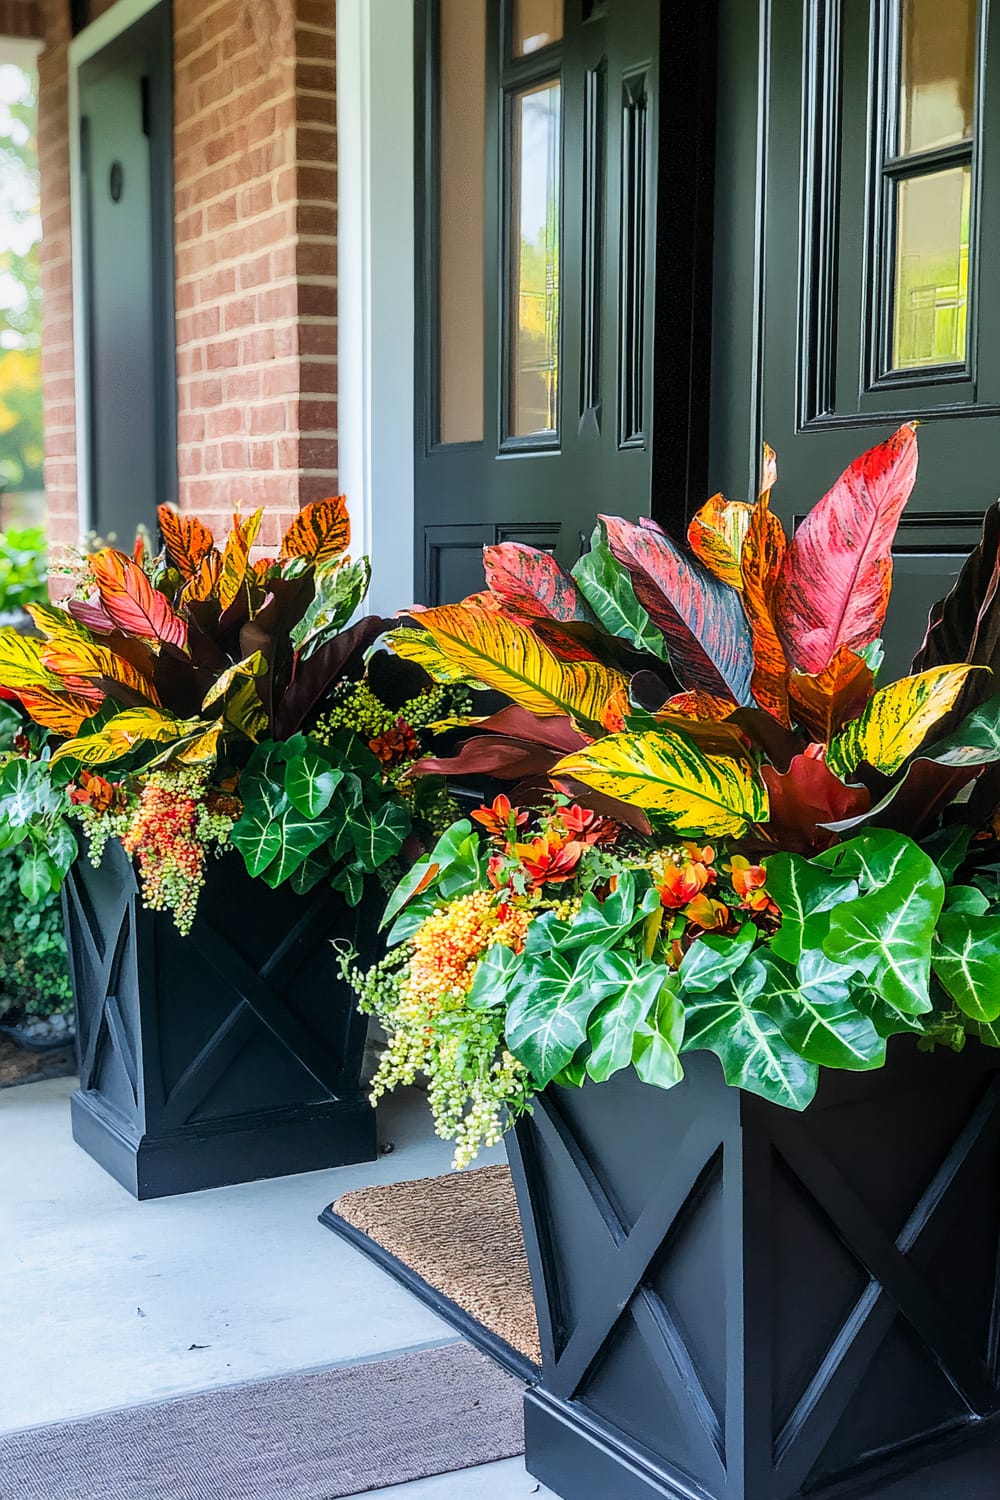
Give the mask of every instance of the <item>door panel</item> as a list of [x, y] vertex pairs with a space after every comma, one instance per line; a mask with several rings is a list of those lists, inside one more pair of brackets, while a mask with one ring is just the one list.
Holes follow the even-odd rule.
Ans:
[[127, 547], [139, 522], [154, 529], [156, 504], [176, 499], [176, 440], [173, 305], [171, 35], [169, 6], [163, 4], [82, 66], [80, 74], [82, 201], [84, 220], [87, 361], [88, 377], [90, 526], [105, 538], [112, 533]]
[[[517, 5], [481, 0], [483, 25], [476, 33], [467, 0], [430, 0], [424, 11], [423, 144], [417, 191], [419, 237], [416, 490], [418, 598], [433, 603], [464, 596], [482, 587], [481, 544], [506, 537], [552, 548], [567, 565], [575, 560], [599, 510], [648, 512], [650, 504], [660, 14], [659, 0], [520, 0]], [[482, 46], [483, 208], [464, 206], [469, 253], [482, 255], [482, 327], [471, 326], [465, 346], [455, 341], [456, 308], [474, 317], [479, 307], [455, 256], [456, 173], [476, 187], [472, 165], [450, 134], [457, 118], [472, 132], [478, 128], [473, 85], [480, 86], [471, 40]], [[481, 429], [454, 389], [461, 376], [481, 380]]]
[[[921, 421], [919, 477], [899, 539], [894, 601], [887, 628], [887, 677], [902, 674], [923, 635], [929, 604], [947, 590], [978, 530], [978, 519], [997, 494], [1000, 444], [1000, 298], [993, 264], [1000, 226], [1000, 21], [983, 0], [773, 0], [769, 6], [722, 0], [716, 258], [716, 353], [713, 404], [713, 481], [735, 497], [753, 493], [762, 440], [777, 449], [779, 480], [773, 503], [788, 521], [818, 499], [852, 458], [913, 416]], [[730, 294], [741, 284], [748, 313]]]

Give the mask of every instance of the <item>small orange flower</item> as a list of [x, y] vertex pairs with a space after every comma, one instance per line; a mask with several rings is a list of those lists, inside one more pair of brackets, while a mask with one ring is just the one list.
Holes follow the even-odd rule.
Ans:
[[690, 843], [672, 861], [668, 858], [664, 860], [657, 883], [662, 905], [673, 910], [679, 910], [685, 907], [708, 887], [715, 884], [717, 879], [716, 871], [711, 867], [714, 861], [714, 849], [708, 845], [702, 850]]
[[731, 930], [733, 926], [732, 914], [725, 904], [701, 893], [684, 908], [684, 915], [692, 925], [706, 931], [720, 931]]
[[742, 908], [747, 911], [764, 913], [776, 916], [781, 913], [765, 889], [766, 872], [762, 866], [752, 864], [743, 856], [733, 855], [730, 872], [733, 887], [740, 900]]
[[494, 837], [506, 837], [510, 830], [512, 815], [515, 829], [523, 826], [529, 821], [529, 814], [513, 807], [509, 798], [501, 793], [494, 800], [491, 806], [482, 806], [471, 814], [472, 818], [483, 826]]
[[369, 741], [369, 747], [383, 766], [391, 766], [416, 755], [420, 749], [418, 737], [410, 725], [401, 716], [392, 728], [381, 735]]
[[70, 801], [75, 805], [89, 805], [95, 812], [100, 814], [112, 810], [120, 800], [121, 794], [120, 787], [107, 781], [101, 777], [81, 769], [77, 783], [69, 788]]
[[618, 826], [611, 820], [600, 816], [594, 811], [585, 809], [576, 804], [559, 808], [557, 815], [558, 819], [567, 832], [575, 838], [589, 845], [610, 845], [616, 842], [618, 835]]
[[560, 883], [573, 878], [586, 845], [575, 840], [567, 841], [551, 830], [534, 839], [530, 844], [515, 844], [513, 852], [536, 887], [545, 884]]

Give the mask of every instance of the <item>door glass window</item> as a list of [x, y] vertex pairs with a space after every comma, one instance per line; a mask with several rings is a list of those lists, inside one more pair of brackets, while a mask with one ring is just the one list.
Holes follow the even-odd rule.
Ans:
[[560, 303], [559, 292], [560, 155], [561, 87], [557, 80], [518, 92], [511, 97], [510, 276], [508, 316], [510, 331], [508, 436], [518, 438], [557, 433], [558, 427]]
[[891, 367], [898, 371], [961, 365], [967, 360], [972, 171], [975, 142], [975, 92], [978, 15], [978, 0], [901, 0], [900, 21], [898, 138], [886, 166], [891, 202], [889, 219], [895, 238], [891, 287]]
[[486, 0], [439, 0], [437, 159], [438, 387], [437, 439], [442, 445], [483, 440], [485, 123]]
[[564, 0], [513, 0], [512, 51], [515, 58], [527, 56], [562, 39], [564, 28]]

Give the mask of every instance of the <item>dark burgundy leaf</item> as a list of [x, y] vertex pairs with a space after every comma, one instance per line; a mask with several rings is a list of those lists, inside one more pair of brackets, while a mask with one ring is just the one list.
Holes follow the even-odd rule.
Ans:
[[871, 795], [865, 787], [844, 785], [822, 760], [799, 754], [792, 759], [787, 771], [782, 772], [767, 764], [760, 769], [768, 790], [770, 810], [766, 831], [776, 846], [792, 852], [807, 853], [828, 847], [836, 838], [826, 825], [863, 814], [871, 807]]

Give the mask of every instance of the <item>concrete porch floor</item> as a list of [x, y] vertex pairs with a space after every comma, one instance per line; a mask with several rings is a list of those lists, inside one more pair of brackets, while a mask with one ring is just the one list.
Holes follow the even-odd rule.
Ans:
[[[350, 1246], [316, 1224], [316, 1215], [330, 1201], [353, 1187], [441, 1173], [449, 1168], [449, 1147], [434, 1137], [424, 1099], [410, 1091], [380, 1109], [382, 1137], [396, 1148], [373, 1163], [138, 1204], [71, 1141], [68, 1102], [76, 1081], [64, 1079], [0, 1090], [0, 1326], [6, 1330], [9, 1354], [0, 1367], [0, 1431], [5, 1432], [267, 1376], [350, 1363], [453, 1340], [453, 1331]], [[385, 1500], [549, 1500], [517, 1459], [374, 1492]]]

